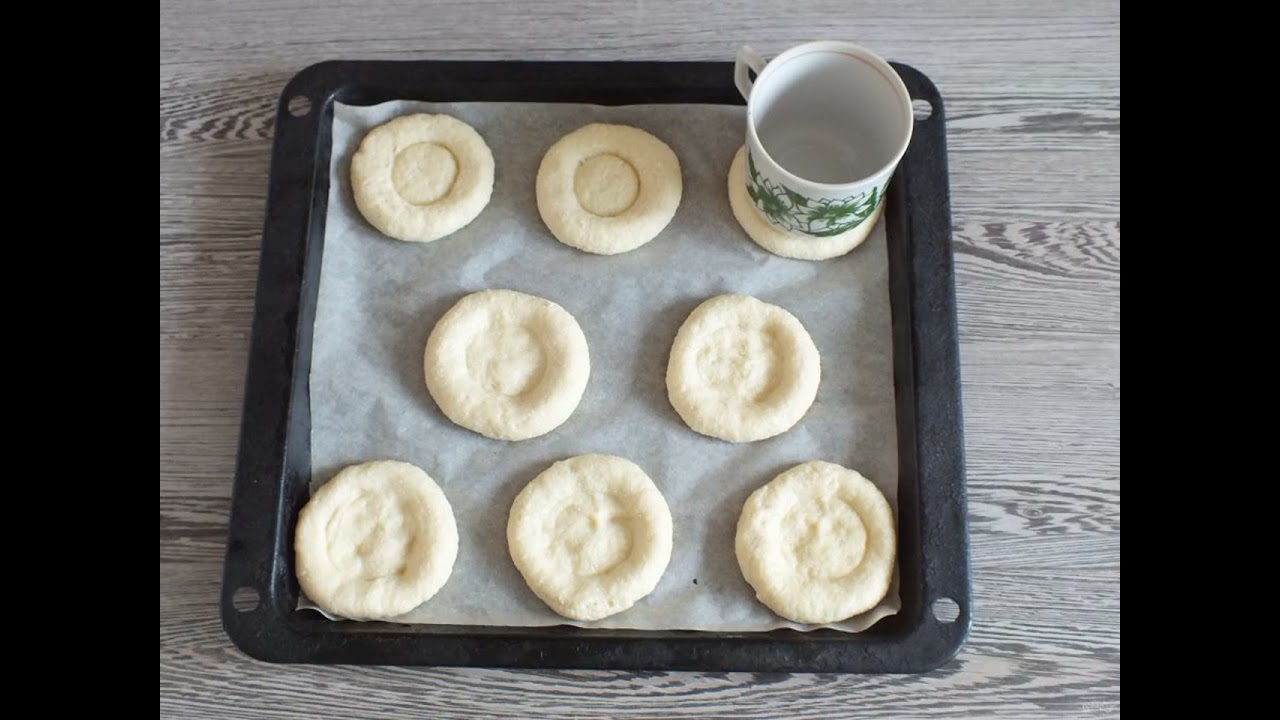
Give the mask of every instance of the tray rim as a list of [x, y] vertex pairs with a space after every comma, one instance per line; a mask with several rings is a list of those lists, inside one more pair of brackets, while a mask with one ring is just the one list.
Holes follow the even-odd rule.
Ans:
[[[293, 542], [278, 526], [286, 514], [289, 456], [310, 451], [291, 442], [305, 414], [309, 427], [309, 397], [298, 369], [310, 367], [310, 328], [298, 321], [305, 294], [318, 281], [317, 234], [321, 247], [328, 190], [328, 146], [334, 102], [374, 97], [408, 97], [413, 93], [389, 92], [390, 78], [416, 76], [431, 100], [549, 101], [529, 93], [550, 79], [567, 94], [590, 93], [597, 104], [644, 104], [685, 91], [707, 97], [689, 102], [744, 105], [732, 82], [732, 64], [726, 62], [329, 60], [306, 67], [288, 82], [278, 98], [268, 193], [221, 600], [223, 628], [236, 646], [256, 659], [281, 663], [336, 663], [585, 669], [834, 672], [927, 672], [950, 661], [968, 638], [972, 615], [959, 358], [944, 112], [941, 95], [929, 79], [909, 65], [891, 62], [913, 94], [932, 105], [932, 117], [917, 123], [911, 146], [891, 184], [884, 222], [897, 224], [889, 252], [898, 255], [908, 300], [905, 307], [894, 305], [895, 391], [914, 411], [911, 457], [903, 455], [902, 420], [899, 416], [900, 484], [904, 460], [921, 478], [945, 476], [948, 482], [918, 480], [905, 502], [918, 498], [919, 516], [899, 518], [919, 532], [921, 545], [935, 548], [917, 570], [926, 602], [939, 587], [960, 606], [960, 616], [950, 624], [936, 623], [924, 605], [880, 621], [906, 630], [895, 635], [785, 630], [745, 633], [682, 631], [584, 630], [567, 626], [524, 628], [303, 622], [276, 589], [296, 585], [287, 553]], [[239, 612], [232, 597], [244, 585], [267, 589], [254, 611]], [[296, 118], [287, 107], [297, 94], [311, 100], [311, 111]], [[900, 376], [899, 362], [910, 371], [909, 383]], [[251, 555], [270, 548], [270, 558]]]

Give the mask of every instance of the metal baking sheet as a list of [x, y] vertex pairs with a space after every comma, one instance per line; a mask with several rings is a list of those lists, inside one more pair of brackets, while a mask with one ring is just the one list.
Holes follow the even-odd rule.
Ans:
[[[272, 174], [224, 594], [224, 619], [230, 636], [251, 655], [280, 662], [357, 662], [491, 666], [904, 672], [934, 667], [955, 653], [967, 632], [970, 611], [962, 445], [942, 102], [928, 80], [907, 66], [896, 66], [914, 95], [933, 104], [931, 118], [918, 122], [914, 140], [894, 179], [884, 220], [893, 349], [892, 375], [899, 492], [899, 612], [856, 634], [834, 630], [753, 632], [549, 626], [505, 627], [489, 624], [334, 623], [297, 608], [298, 590], [292, 567], [292, 527], [311, 481], [310, 375], [319, 280], [331, 199], [329, 173], [335, 103], [364, 106], [405, 98], [434, 102], [584, 103], [597, 106], [686, 104], [740, 106], [728, 63], [323, 63], [299, 74], [282, 93]], [[942, 596], [958, 602], [962, 615], [951, 624], [935, 620], [928, 606]], [[262, 600], [254, 610], [236, 611], [229, 598], [241, 587], [252, 587]], [[290, 114], [289, 100], [300, 94], [312, 102], [308, 114]], [[841, 460], [852, 448], [827, 450]], [[723, 202], [723, 181], [714, 186]]]

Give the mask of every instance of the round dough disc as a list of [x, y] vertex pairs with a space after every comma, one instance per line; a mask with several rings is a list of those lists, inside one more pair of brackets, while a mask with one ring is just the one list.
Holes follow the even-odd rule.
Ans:
[[542, 219], [554, 236], [564, 244], [595, 254], [612, 255], [632, 250], [650, 241], [664, 229], [674, 216], [682, 197], [682, 177], [678, 159], [670, 147], [654, 136], [638, 128], [621, 125], [593, 123], [567, 134], [550, 147], [542, 159], [536, 182], [537, 205]]
[[673, 523], [665, 500], [650, 478], [635, 463], [617, 456], [595, 454], [578, 456], [556, 463], [533, 479], [517, 497], [511, 509], [507, 533], [511, 558], [532, 591], [555, 612], [573, 620], [592, 621], [622, 612], [653, 591], [669, 563], [672, 551]]
[[766, 250], [782, 257], [804, 260], [825, 260], [845, 255], [860, 245], [871, 233], [881, 216], [884, 206], [883, 202], [864, 223], [842, 234], [824, 238], [799, 237], [787, 233], [771, 224], [759, 213], [747, 192], [745, 181], [745, 148], [740, 148], [733, 159], [728, 176], [728, 194], [733, 213], [742, 228], [753, 241]]
[[546, 434], [570, 418], [585, 391], [591, 367], [586, 337], [572, 315], [550, 300], [506, 289], [481, 291], [464, 297], [440, 319], [429, 336], [423, 358], [427, 389], [444, 414], [454, 423], [496, 440], [523, 440]]
[[694, 310], [679, 329], [671, 350], [666, 379], [670, 402], [689, 427], [699, 433], [732, 442], [750, 442], [775, 436], [789, 430], [804, 416], [816, 397], [820, 379], [820, 354], [801, 322], [784, 309], [745, 295], [721, 295], [707, 300]]
[[829, 462], [810, 461], [787, 470], [756, 491], [747, 499], [737, 524], [736, 553], [741, 571], [761, 602], [782, 617], [796, 622], [821, 624], [839, 622], [874, 608], [887, 594], [892, 579], [896, 550], [894, 514], [886, 498], [870, 480], [853, 470]]
[[476, 218], [489, 202], [494, 184], [494, 158], [483, 138], [468, 124], [447, 115], [413, 114], [399, 117], [373, 129], [365, 136], [351, 161], [351, 183], [357, 208], [370, 224], [387, 236], [404, 241], [427, 242], [446, 236], [464, 227]]
[[458, 551], [458, 534], [451, 506], [439, 486], [422, 470], [406, 462], [383, 460], [348, 466], [316, 491], [301, 511], [295, 533], [295, 555], [298, 581], [306, 595], [328, 613], [355, 620], [383, 619], [404, 615], [435, 595], [450, 576]]

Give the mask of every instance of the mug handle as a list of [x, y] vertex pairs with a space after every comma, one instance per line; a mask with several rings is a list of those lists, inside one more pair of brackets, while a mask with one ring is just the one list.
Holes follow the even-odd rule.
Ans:
[[744, 100], [748, 101], [754, 84], [749, 78], [749, 71], [754, 71], [758, 77], [766, 65], [765, 59], [750, 47], [743, 45], [737, 52], [735, 60], [734, 78], [735, 84]]

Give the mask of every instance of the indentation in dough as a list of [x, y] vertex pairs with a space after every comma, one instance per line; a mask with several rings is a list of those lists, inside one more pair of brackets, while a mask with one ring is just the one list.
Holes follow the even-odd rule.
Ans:
[[466, 358], [468, 371], [475, 380], [485, 388], [509, 397], [519, 397], [537, 386], [545, 373], [546, 359], [543, 346], [526, 327], [498, 319], [474, 336], [468, 344]]
[[578, 576], [595, 576], [609, 572], [627, 559], [631, 554], [633, 542], [631, 523], [627, 510], [619, 505], [614, 498], [597, 493], [590, 498], [590, 502], [577, 502], [563, 509], [554, 522], [554, 535], [562, 541], [549, 547], [552, 554], [562, 556], [555, 561], [570, 564]]
[[619, 215], [632, 207], [640, 194], [640, 179], [634, 167], [622, 157], [608, 153], [601, 153], [585, 160], [579, 164], [574, 177], [574, 191], [582, 208], [597, 216], [608, 217]]
[[844, 500], [838, 498], [818, 497], [813, 502], [793, 507], [785, 517], [783, 527], [796, 528], [796, 532], [789, 536], [782, 532], [781, 537], [785, 538], [783, 551], [790, 565], [812, 578], [835, 579], [849, 575], [860, 565], [865, 552], [867, 537], [865, 525], [855, 509]]
[[399, 574], [404, 566], [404, 561], [411, 549], [412, 534], [404, 522], [405, 515], [412, 511], [405, 504], [383, 496], [364, 493], [349, 503], [338, 508], [326, 526], [326, 536], [335, 566], [353, 568], [353, 573], [358, 579], [371, 580]]
[[778, 374], [782, 368], [778, 351], [779, 338], [774, 328], [762, 332], [749, 324], [724, 325], [705, 337], [696, 352], [698, 373], [711, 387], [728, 396], [741, 396], [760, 402], [766, 400], [778, 383]]
[[446, 146], [430, 142], [420, 142], [406, 147], [395, 156], [392, 172], [392, 180], [396, 191], [404, 200], [415, 205], [429, 205], [448, 195], [456, 180], [458, 173], [458, 163], [453, 153]]

